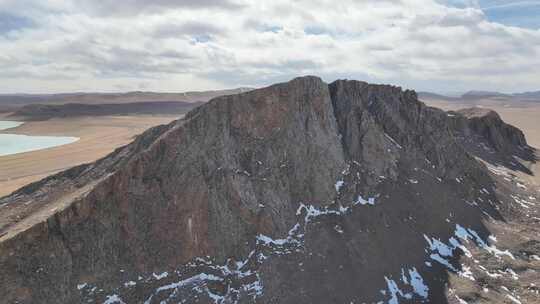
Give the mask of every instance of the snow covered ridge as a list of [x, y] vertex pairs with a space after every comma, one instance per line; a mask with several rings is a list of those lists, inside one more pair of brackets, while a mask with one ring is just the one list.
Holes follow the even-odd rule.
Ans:
[[[158, 274], [153, 273], [145, 278], [140, 276], [134, 281], [128, 281], [122, 286], [112, 291], [113, 293], [105, 296], [104, 304], [121, 304], [127, 302], [122, 298], [122, 294], [127, 294], [136, 286], [144, 286], [150, 291], [145, 297], [144, 303], [177, 303], [181, 301], [188, 303], [206, 296], [215, 303], [236, 303], [241, 298], [250, 298], [254, 299], [262, 294], [262, 287], [258, 273], [251, 270], [252, 265], [263, 262], [266, 257], [261, 253], [256, 255], [254, 249], [244, 261], [233, 261], [229, 259], [224, 265], [217, 264], [208, 258], [198, 258], [184, 267], [171, 273], [165, 272]], [[103, 291], [86, 283], [81, 289], [84, 302], [94, 302], [103, 297]], [[224, 292], [218, 291], [214, 285], [224, 284], [227, 282], [242, 282], [242, 284], [229, 284]]]
[[[479, 236], [477, 232], [469, 228], [465, 228], [458, 224], [456, 225], [454, 236], [449, 238], [447, 242], [440, 241], [442, 240], [424, 234], [424, 238], [428, 244], [426, 251], [429, 255], [429, 260], [424, 263], [429, 267], [433, 267], [432, 262], [436, 262], [448, 270], [460, 276], [470, 280], [476, 281], [470, 268], [464, 265], [454, 266], [457, 257], [455, 250], [460, 249], [466, 257], [470, 258], [474, 257], [464, 244], [472, 245], [488, 252], [498, 258], [505, 256], [515, 260], [515, 257], [507, 250], [503, 251], [494, 246], [489, 244]], [[389, 297], [386, 303], [393, 304], [398, 304], [400, 299], [408, 300], [417, 299], [422, 302], [427, 301], [429, 294], [429, 288], [424, 282], [424, 280], [415, 267], [402, 269], [401, 278], [397, 280], [387, 277], [385, 279], [388, 288], [380, 291], [383, 295]], [[476, 265], [491, 277], [498, 277], [504, 275], [509, 275], [516, 281], [519, 277], [512, 269], [508, 269], [504, 272], [498, 273], [489, 273], [482, 265]], [[496, 243], [496, 238], [490, 235], [488, 238]], [[507, 297], [511, 297], [515, 299], [514, 295], [508, 294]], [[460, 303], [466, 303], [462, 299]]]
[[[481, 249], [485, 250], [496, 257], [499, 258], [506, 256], [514, 260], [516, 258], [507, 250], [503, 251], [492, 245], [488, 245], [488, 243], [479, 236], [477, 232], [469, 228], [465, 228], [458, 224], [456, 224], [456, 228], [454, 234], [455, 236], [450, 238], [446, 244], [438, 239], [431, 238], [424, 234], [424, 237], [429, 246], [430, 259], [440, 264], [448, 270], [472, 281], [476, 280], [474, 277], [470, 267], [464, 265], [454, 266], [452, 262], [455, 258], [454, 253], [455, 249], [460, 249], [467, 258], [474, 258], [463, 242], [475, 245]], [[486, 268], [481, 265], [476, 265], [479, 269], [483, 271], [490, 277], [495, 278], [501, 276], [501, 274], [494, 273], [494, 274], [488, 272]], [[508, 269], [505, 273], [511, 275], [513, 279], [517, 279], [517, 275], [512, 269]], [[488, 239], [496, 242], [496, 237], [489, 235]], [[432, 266], [431, 262], [426, 261], [427, 266]], [[474, 263], [479, 263], [475, 259]]]
[[[301, 203], [297, 209], [296, 214], [298, 221], [283, 238], [275, 238], [262, 234], [256, 235], [254, 248], [243, 261], [228, 260], [223, 264], [216, 263], [210, 257], [197, 259], [172, 273], [151, 274], [145, 278], [140, 277], [136, 280], [129, 279], [105, 298], [107, 304], [124, 303], [121, 294], [140, 284], [148, 286], [151, 291], [146, 297], [145, 303], [174, 303], [180, 300], [189, 302], [202, 297], [207, 297], [217, 304], [226, 303], [238, 303], [240, 299], [257, 299], [264, 294], [264, 285], [258, 270], [266, 260], [274, 256], [281, 256], [304, 251], [304, 236], [309, 224], [329, 216], [346, 216], [357, 208], [376, 205], [376, 196], [364, 198], [361, 194], [347, 206], [335, 203], [322, 207]], [[425, 264], [431, 266], [431, 261], [437, 262], [449, 270], [467, 278], [474, 280], [471, 272], [465, 267], [454, 266], [451, 261], [454, 257], [454, 252], [458, 247], [467, 256], [472, 256], [463, 243], [471, 242], [497, 256], [506, 255], [514, 258], [508, 251], [502, 251], [482, 240], [475, 231], [456, 224], [454, 235], [446, 242], [424, 235], [428, 245], [427, 251], [430, 259]], [[386, 288], [380, 292], [385, 299], [379, 303], [399, 304], [400, 299], [424, 302], [429, 298], [429, 287], [415, 266], [401, 268], [401, 277], [385, 276]], [[80, 287], [84, 299], [93, 300], [104, 297], [97, 288], [81, 282]], [[336, 184], [337, 194], [347, 186], [345, 182], [339, 180]], [[343, 233], [342, 227], [337, 227], [336, 232]], [[225, 287], [216, 289], [216, 285]]]
[[[255, 241], [255, 247], [244, 261], [227, 260], [224, 264], [215, 263], [210, 257], [196, 259], [184, 267], [171, 273], [165, 272], [159, 274], [153, 273], [145, 277], [140, 276], [135, 280], [129, 279], [105, 297], [105, 304], [121, 304], [126, 302], [122, 298], [121, 294], [128, 291], [133, 287], [142, 285], [151, 287], [152, 292], [146, 297], [145, 304], [156, 303], [175, 303], [180, 300], [186, 303], [204, 296], [209, 297], [215, 304], [228, 303], [237, 303], [241, 299], [250, 298], [254, 300], [263, 294], [264, 287], [257, 269], [270, 257], [289, 254], [304, 251], [304, 237], [306, 228], [309, 223], [326, 216], [343, 216], [351, 212], [357, 206], [375, 204], [375, 197], [364, 198], [358, 194], [358, 199], [346, 207], [334, 205], [318, 207], [301, 203], [296, 212], [299, 221], [291, 228], [285, 238], [277, 239], [261, 234], [257, 235]], [[79, 289], [84, 300], [93, 302], [104, 296], [104, 291], [87, 283], [79, 283]], [[428, 287], [422, 284], [423, 280], [414, 267], [409, 272], [410, 279], [408, 279], [416, 294], [427, 296]], [[214, 284], [226, 284], [225, 292], [219, 292], [210, 286]], [[335, 185], [337, 193], [344, 185], [344, 181]]]
[[[455, 272], [459, 272], [443, 257], [453, 257], [453, 253], [457, 248], [461, 249], [468, 258], [472, 256], [468, 249], [463, 245], [461, 241], [469, 243], [469, 240], [473, 241], [476, 245], [494, 255], [499, 256], [506, 255], [513, 259], [515, 259], [513, 255], [508, 250], [504, 251], [499, 250], [493, 245], [488, 245], [474, 230], [465, 228], [458, 224], [456, 224], [455, 237], [451, 237], [448, 241], [448, 243], [443, 243], [438, 239], [430, 237], [424, 234], [424, 238], [428, 242], [431, 253], [430, 258], [446, 266], [451, 270]], [[494, 240], [494, 237], [490, 238]]]
[[[422, 301], [427, 300], [429, 295], [429, 288], [424, 282], [423, 278], [415, 267], [401, 270], [401, 288], [394, 280], [384, 277], [387, 285], [387, 290], [381, 290], [381, 294], [389, 298], [386, 302], [390, 304], [398, 304], [400, 297], [408, 300], [415, 299]], [[307, 205], [301, 204], [296, 213], [298, 217], [304, 214], [304, 226], [322, 216], [332, 215], [337, 216], [343, 216], [352, 211], [354, 207], [365, 205], [375, 205], [376, 197], [369, 197], [365, 199], [359, 194], [357, 200], [352, 202], [351, 206], [346, 207], [340, 206], [338, 210], [332, 209], [328, 207], [318, 208], [311, 205]], [[288, 243], [301, 243], [303, 235], [297, 233], [299, 225], [298, 223], [291, 230], [287, 239], [267, 241], [265, 242], [278, 245], [282, 245]], [[340, 187], [335, 189], [339, 191], [344, 184], [340, 182]], [[298, 240], [291, 237], [296, 235], [301, 237]], [[410, 290], [405, 292], [402, 290]]]
[[[180, 269], [170, 273], [153, 274], [135, 279], [126, 277], [126, 282], [116, 289], [105, 293], [86, 283], [79, 283], [82, 299], [93, 301], [104, 298], [107, 304], [124, 303], [122, 296], [136, 286], [148, 286], [145, 303], [176, 303], [180, 301], [190, 302], [200, 298], [208, 298], [217, 304], [228, 303], [237, 303], [241, 300], [250, 299], [254, 301], [264, 294], [264, 283], [258, 270], [269, 258], [304, 252], [304, 237], [310, 223], [321, 220], [326, 217], [347, 216], [358, 208], [366, 208], [376, 205], [379, 195], [365, 197], [357, 194], [355, 199], [346, 206], [334, 202], [327, 206], [319, 207], [309, 204], [300, 203], [296, 211], [297, 221], [284, 237], [278, 238], [262, 234], [255, 235], [255, 247], [244, 260], [238, 261], [230, 259], [220, 265], [209, 257], [199, 258]], [[457, 257], [455, 250], [459, 248], [468, 258], [472, 256], [465, 244], [472, 244], [498, 257], [503, 256], [514, 258], [510, 252], [500, 250], [483, 239], [473, 230], [456, 224], [454, 236], [444, 242], [434, 237], [423, 235], [428, 245], [426, 249], [428, 259], [425, 263], [428, 267], [432, 267], [432, 262], [436, 262], [448, 270], [471, 280], [476, 280], [468, 267], [454, 264]], [[390, 275], [384, 276], [387, 288], [380, 291], [383, 299], [380, 303], [399, 304], [400, 300], [422, 302], [427, 302], [430, 289], [420, 272], [413, 264], [401, 268], [401, 275], [397, 277]], [[335, 187], [338, 194], [348, 186], [344, 181], [337, 181]], [[339, 233], [343, 233], [342, 228], [336, 226], [335, 230]], [[496, 240], [492, 235], [489, 240]], [[507, 274], [512, 275], [512, 269]]]
[[[423, 279], [415, 267], [406, 270], [402, 269], [401, 272], [401, 280], [403, 287], [399, 288], [397, 282], [387, 277], [384, 278], [387, 284], [387, 290], [381, 290], [381, 294], [390, 296], [390, 298], [387, 303], [392, 304], [399, 304], [399, 297], [409, 300], [413, 299], [415, 295], [420, 298], [420, 301], [427, 300], [428, 296], [429, 289], [427, 285], [425, 284]], [[409, 292], [404, 292], [403, 289], [409, 289]]]

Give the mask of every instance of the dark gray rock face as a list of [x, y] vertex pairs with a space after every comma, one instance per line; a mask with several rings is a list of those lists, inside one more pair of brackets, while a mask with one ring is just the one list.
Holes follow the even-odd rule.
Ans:
[[[74, 297], [73, 288], [81, 279], [107, 280], [121, 269], [136, 272], [148, 272], [182, 264], [197, 256], [214, 256], [219, 259], [249, 254], [247, 242], [253, 242], [255, 233], [282, 235], [294, 224], [296, 208], [300, 202], [307, 201], [320, 205], [330, 202], [334, 194], [334, 183], [344, 164], [327, 85], [317, 78], [306, 78], [249, 93], [218, 98], [190, 113], [181, 121], [149, 131], [132, 144], [76, 174], [62, 174], [23, 189], [2, 203], [10, 205], [33, 199], [33, 204], [46, 204], [51, 200], [94, 180], [101, 180], [91, 191], [45, 222], [38, 224], [40, 233], [28, 235], [24, 233], [2, 242], [2, 285], [13, 291], [15, 300], [18, 286], [27, 286], [26, 292], [34, 299], [54, 296], [69, 302]], [[33, 279], [33, 273], [39, 266], [66, 279], [48, 281], [48, 288], [42, 288], [43, 281], [23, 282], [17, 280]], [[62, 257], [59, 262], [48, 258], [51, 253]], [[30, 264], [26, 259], [29, 255], [36, 261]], [[76, 265], [59, 265], [66, 260]], [[50, 192], [38, 197], [37, 192]]]
[[535, 150], [527, 144], [525, 137], [522, 131], [515, 127], [505, 123], [495, 111], [477, 107], [464, 109], [455, 112], [451, 111], [448, 114], [450, 121], [451, 128], [455, 138], [473, 155], [495, 165], [501, 165], [530, 174], [529, 170], [515, 159], [516, 157], [529, 162], [536, 162]]
[[[354, 303], [392, 300], [446, 302], [444, 291], [448, 268], [459, 269], [454, 259], [464, 252], [455, 247], [453, 257], [445, 256], [435, 240], [450, 240], [462, 226], [475, 232], [479, 242], [486, 240], [488, 233], [481, 220], [485, 216], [497, 218], [495, 182], [453, 134], [459, 123], [440, 110], [428, 107], [417, 100], [416, 93], [398, 88], [355, 81], [337, 81], [329, 85], [316, 77], [301, 77], [288, 82], [241, 94], [219, 97], [187, 114], [182, 120], [151, 129], [131, 143], [96, 163], [75, 168], [24, 188], [0, 201], [0, 213], [13, 214], [24, 204], [35, 206], [31, 213], [20, 213], [18, 219], [2, 218], [0, 229], [0, 289], [5, 291], [1, 303], [66, 303], [107, 300], [111, 303], [172, 303], [182, 301], [208, 303]], [[471, 123], [470, 130], [483, 135], [482, 128]], [[489, 133], [506, 132], [497, 125]]]
[[515, 127], [504, 123], [498, 114], [491, 110], [480, 108], [469, 108], [458, 111], [458, 113], [464, 115], [468, 120], [468, 124], [470, 129], [479, 134], [484, 138], [498, 151], [512, 153], [516, 147], [526, 147], [527, 143], [524, 135], [522, 131]]
[[445, 176], [452, 178], [467, 169], [479, 167], [468, 156], [462, 147], [458, 145], [452, 135], [448, 119], [443, 111], [429, 107], [418, 101], [416, 93], [412, 91], [403, 92], [400, 88], [382, 85], [370, 85], [366, 83], [354, 81], [336, 81], [330, 85], [337, 121], [343, 136], [343, 144], [348, 155], [352, 158], [362, 163], [371, 164], [378, 161], [392, 162], [392, 157], [396, 161], [396, 156], [387, 155], [389, 146], [398, 146], [400, 150], [405, 150], [408, 157], [416, 157], [427, 160], [433, 164], [438, 171], [438, 176]]

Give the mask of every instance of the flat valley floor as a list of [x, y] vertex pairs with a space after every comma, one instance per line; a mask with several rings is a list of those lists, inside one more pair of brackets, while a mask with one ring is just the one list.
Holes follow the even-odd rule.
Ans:
[[14, 134], [53, 136], [72, 136], [81, 138], [74, 143], [42, 150], [4, 156], [0, 156], [0, 197], [7, 195], [21, 187], [50, 175], [80, 164], [92, 162], [107, 155], [115, 149], [132, 141], [134, 137], [150, 127], [162, 124], [166, 124], [178, 118], [178, 116], [160, 116], [139, 115], [135, 116], [112, 116], [53, 119], [46, 121], [27, 122], [19, 127], [0, 132]]

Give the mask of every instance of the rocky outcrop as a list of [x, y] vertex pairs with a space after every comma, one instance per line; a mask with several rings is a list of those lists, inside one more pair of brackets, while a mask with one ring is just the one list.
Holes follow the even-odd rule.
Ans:
[[525, 172], [531, 174], [530, 170], [517, 159], [530, 162], [536, 162], [535, 150], [527, 144], [525, 137], [522, 131], [515, 127], [505, 123], [495, 111], [483, 108], [475, 107], [460, 110], [456, 112], [452, 111], [448, 112], [449, 117], [452, 130], [457, 140], [473, 155], [495, 165], [501, 164], [507, 167]]
[[[71, 204], [34, 228], [39, 234], [22, 233], [2, 242], [1, 257], [9, 260], [2, 264], [4, 271], [2, 286], [17, 292], [16, 286], [25, 285], [38, 292], [28, 293], [32, 300], [54, 294], [70, 302], [73, 295], [66, 288], [75, 286], [82, 276], [90, 281], [102, 280], [113, 268], [144, 272], [184, 263], [193, 257], [211, 255], [219, 258], [247, 255], [249, 248], [245, 245], [258, 232], [278, 235], [286, 233], [295, 219], [294, 213], [299, 202], [306, 201], [322, 204], [330, 201], [334, 192], [334, 185], [325, 181], [335, 180], [344, 166], [327, 86], [317, 78], [307, 78], [250, 93], [220, 98], [192, 112], [182, 121], [147, 132], [133, 144], [98, 162], [77, 175], [61, 175], [51, 178], [41, 187], [30, 186], [31, 190], [44, 189], [43, 203], [35, 196], [36, 192], [24, 190], [5, 200], [4, 204], [15, 204], [12, 200], [24, 201], [32, 200], [32, 204], [49, 204], [52, 198], [57, 198], [93, 180], [101, 180], [98, 184]], [[21, 279], [28, 278], [40, 267], [46, 271], [59, 274], [66, 279], [49, 281], [48, 291], [31, 282], [20, 284], [9, 274], [24, 273]], [[60, 265], [48, 257], [53, 253], [62, 261], [75, 260], [76, 265]], [[41, 243], [56, 246], [45, 250]], [[31, 256], [35, 262], [27, 263], [26, 256]], [[264, 213], [261, 204], [269, 211]]]
[[[477, 166], [466, 154], [462, 147], [458, 145], [451, 134], [451, 125], [445, 112], [435, 108], [428, 107], [420, 101], [414, 91], [402, 91], [401, 88], [382, 85], [370, 85], [366, 83], [355, 81], [336, 81], [330, 85], [336, 116], [346, 152], [354, 159], [362, 163], [373, 164], [379, 161], [391, 162], [396, 161], [398, 157], [388, 155], [388, 144], [405, 151], [408, 157], [418, 157], [427, 159], [438, 171], [438, 176], [446, 176], [450, 178]], [[367, 157], [358, 154], [369, 153]], [[385, 142], [387, 146], [381, 146]]]
[[[457, 234], [487, 243], [488, 230], [481, 221], [483, 217], [499, 218], [494, 181], [487, 171], [454, 136], [456, 122], [443, 111], [426, 106], [417, 99], [416, 93], [395, 87], [342, 80], [329, 85], [316, 77], [301, 77], [288, 82], [241, 94], [219, 97], [193, 110], [182, 119], [147, 131], [131, 144], [92, 164], [81, 166], [28, 186], [0, 201], [0, 289], [7, 291], [0, 302], [38, 303], [43, 302], [117, 301], [158, 303], [170, 301], [246, 303], [256, 300], [265, 303], [328, 303], [373, 302], [398, 299], [444, 303], [448, 268], [460, 271], [455, 259], [464, 253], [457, 246]], [[449, 248], [452, 258], [442, 253], [441, 240], [452, 240]]]
[[468, 127], [474, 132], [480, 135], [488, 141], [490, 145], [494, 147], [498, 151], [505, 153], [512, 153], [516, 148], [523, 147], [527, 147], [527, 143], [524, 135], [522, 131], [515, 127], [504, 123], [498, 114], [492, 110], [481, 108], [468, 108], [457, 111], [458, 113], [464, 116], [468, 121]]

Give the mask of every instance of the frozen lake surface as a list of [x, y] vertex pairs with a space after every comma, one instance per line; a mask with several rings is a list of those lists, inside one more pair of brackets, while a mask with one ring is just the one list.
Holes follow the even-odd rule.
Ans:
[[0, 119], [0, 130], [3, 130], [16, 127], [21, 125], [23, 124], [22, 122], [10, 121], [1, 121]]
[[[0, 134], [0, 156], [8, 155], [39, 150], [63, 145], [75, 142], [80, 139], [76, 137], [41, 136], [33, 136], [13, 134]], [[22, 124], [21, 122], [7, 121], [0, 121], [0, 130], [3, 130], [16, 127]]]

